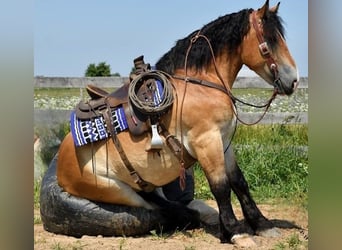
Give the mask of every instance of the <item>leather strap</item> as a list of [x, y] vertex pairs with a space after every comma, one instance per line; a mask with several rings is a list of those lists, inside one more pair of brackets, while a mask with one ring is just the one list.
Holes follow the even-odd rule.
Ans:
[[190, 77], [186, 77], [175, 75], [171, 76], [176, 79], [181, 80], [188, 81], [194, 84], [197, 84], [202, 85], [208, 87], [217, 89], [229, 95], [229, 94], [226, 88], [225, 87], [215, 83], [199, 79]]
[[263, 34], [263, 30], [260, 28], [257, 19], [256, 12], [255, 10], [252, 14], [252, 24], [256, 32], [257, 38], [259, 42], [259, 49], [261, 54], [266, 60], [266, 62], [275, 79], [279, 78], [278, 77], [278, 67], [276, 62], [272, 56], [271, 52], [266, 41], [264, 39]]
[[143, 180], [135, 170], [134, 168], [128, 159], [114, 130], [113, 122], [112, 120], [111, 109], [109, 104], [107, 104], [107, 108], [103, 114], [104, 117], [107, 125], [107, 132], [110, 133], [113, 142], [122, 160], [136, 184], [138, 184], [141, 189], [146, 192], [150, 192], [154, 190], [155, 186], [152, 184]]
[[[190, 168], [197, 160], [193, 158], [190, 154], [186, 149], [175, 136], [170, 134], [162, 123], [159, 123], [159, 126], [160, 132], [164, 137], [166, 141], [167, 146], [168, 146], [179, 161], [184, 161], [184, 168]], [[183, 158], [182, 155], [182, 149], [183, 151]]]

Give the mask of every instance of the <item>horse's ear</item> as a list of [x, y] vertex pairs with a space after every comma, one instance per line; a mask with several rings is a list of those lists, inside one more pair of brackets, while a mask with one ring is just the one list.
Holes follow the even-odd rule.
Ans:
[[275, 12], [273, 13], [277, 14], [279, 8], [280, 2], [278, 2], [276, 6], [271, 7], [269, 11], [271, 12]]
[[269, 0], [266, 0], [265, 4], [260, 8], [258, 10], [259, 17], [262, 18], [266, 17], [267, 13], [269, 10]]

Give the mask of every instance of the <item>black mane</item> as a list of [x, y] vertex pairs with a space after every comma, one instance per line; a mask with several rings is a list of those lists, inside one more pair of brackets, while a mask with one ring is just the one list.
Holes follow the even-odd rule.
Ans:
[[[234, 53], [249, 30], [249, 15], [254, 9], [245, 9], [235, 13], [229, 14], [218, 18], [215, 20], [207, 24], [201, 29], [200, 34], [205, 35], [209, 39], [215, 55], [216, 56], [224, 50], [227, 50], [230, 54]], [[167, 53], [162, 56], [156, 64], [156, 68], [172, 75], [176, 69], [184, 68], [185, 55], [190, 43], [191, 38], [197, 34], [199, 30], [196, 30], [184, 38], [177, 41], [174, 47], [170, 49]], [[203, 38], [199, 38], [193, 45], [188, 57], [187, 66], [194, 69], [199, 70], [208, 65], [212, 59], [209, 47], [205, 40]], [[267, 16], [263, 21], [264, 38], [268, 42], [271, 49], [275, 47], [278, 40], [276, 29], [283, 35], [284, 31], [282, 24], [282, 20], [274, 13], [269, 12]]]

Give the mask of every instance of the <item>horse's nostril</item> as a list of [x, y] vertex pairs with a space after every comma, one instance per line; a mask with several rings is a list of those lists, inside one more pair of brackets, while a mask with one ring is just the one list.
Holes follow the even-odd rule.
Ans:
[[295, 90], [297, 89], [299, 82], [296, 78], [292, 83], [291, 88]]

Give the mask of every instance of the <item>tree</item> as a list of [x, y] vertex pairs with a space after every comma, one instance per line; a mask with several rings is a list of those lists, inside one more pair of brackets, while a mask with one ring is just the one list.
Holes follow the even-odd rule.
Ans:
[[90, 77], [97, 76], [97, 68], [95, 64], [93, 63], [91, 64], [89, 64], [85, 73], [86, 78], [87, 77]]
[[112, 76], [120, 77], [120, 73], [117, 72], [111, 75]]
[[108, 65], [104, 62], [101, 62], [97, 65], [96, 65], [93, 63], [88, 65], [87, 70], [86, 68], [85, 76], [88, 77], [102, 77], [111, 76], [111, 72], [110, 65]]

